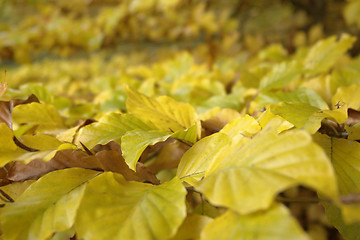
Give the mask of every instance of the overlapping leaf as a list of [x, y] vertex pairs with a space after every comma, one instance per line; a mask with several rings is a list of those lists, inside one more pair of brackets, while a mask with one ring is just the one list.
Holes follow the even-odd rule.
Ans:
[[18, 139], [22, 141], [17, 140], [26, 147], [25, 149], [18, 146], [14, 141], [14, 134], [4, 123], [0, 123], [0, 131], [2, 148], [0, 150], [0, 164], [4, 165], [9, 162], [14, 161], [30, 162], [32, 160], [37, 159], [41, 159], [47, 161], [51, 159], [55, 155], [56, 151], [63, 149], [73, 149], [77, 147], [69, 143], [63, 143], [55, 138], [49, 135], [42, 134], [32, 135], [25, 135]]
[[[243, 214], [266, 208], [270, 206], [276, 194], [284, 190], [289, 187], [300, 184], [310, 187], [332, 198], [336, 198], [337, 194], [337, 188], [335, 183], [335, 179], [332, 167], [327, 157], [321, 148], [311, 141], [311, 137], [304, 131], [293, 131], [277, 134], [278, 121], [272, 121], [266, 128], [259, 133], [250, 141], [247, 144], [238, 146], [235, 144], [222, 148], [211, 160], [211, 165], [206, 169], [205, 178], [196, 185], [196, 189], [204, 194], [209, 200], [213, 204], [227, 207]], [[194, 164], [198, 164], [197, 161], [203, 162], [202, 158], [193, 157]]]
[[322, 110], [316, 107], [303, 103], [299, 102], [292, 103], [282, 102], [284, 103], [274, 104], [270, 106], [271, 112], [282, 117], [293, 124], [298, 128], [304, 129], [313, 134], [321, 127], [321, 121], [326, 118], [334, 120], [338, 123], [343, 123], [348, 119], [347, 109], [346, 105], [341, 106], [337, 109], [331, 110]]
[[42, 104], [34, 102], [32, 103], [19, 105], [14, 108], [12, 114], [13, 121], [19, 124], [31, 124], [38, 127], [38, 131], [48, 131], [54, 130], [60, 128], [64, 128], [64, 121], [57, 110], [53, 105], [44, 103]]
[[242, 215], [236, 212], [229, 210], [224, 214], [216, 219], [205, 227], [201, 235], [201, 239], [206, 240], [230, 240], [234, 239], [245, 240], [252, 240], [261, 239], [265, 240], [276, 239], [285, 239], [308, 240], [309, 238], [289, 212], [283, 205], [278, 204], [274, 204], [270, 209], [247, 215]]
[[90, 182], [86, 189], [83, 200], [78, 213], [76, 224], [76, 230], [78, 237], [91, 240], [94, 239], [130, 239], [138, 240], [157, 239], [167, 239], [174, 236], [186, 215], [185, 199], [186, 191], [179, 180], [175, 177], [172, 181], [156, 186], [135, 182], [127, 182], [121, 175], [108, 172], [103, 174]]
[[74, 223], [77, 210], [82, 199], [85, 188], [85, 183], [96, 176], [98, 172], [83, 169], [71, 168], [50, 173], [41, 178], [30, 186], [14, 203], [8, 204], [4, 207], [1, 213], [1, 221], [4, 239], [48, 239], [55, 232], [61, 232], [70, 229]]
[[[341, 195], [357, 194], [360, 193], [360, 143], [351, 140], [335, 138], [328, 137], [327, 135], [321, 134], [316, 134], [314, 138], [325, 150], [332, 162], [335, 170], [337, 181], [339, 187], [339, 191]], [[350, 223], [353, 222], [360, 222], [360, 204], [355, 201], [353, 204], [345, 204], [341, 205], [344, 222]]]
[[79, 141], [83, 143], [87, 147], [90, 149], [94, 147], [97, 144], [105, 144], [113, 140], [119, 140], [127, 131], [138, 130], [142, 130], [146, 131], [148, 130], [152, 130], [153, 128], [146, 124], [140, 119], [134, 115], [130, 114], [109, 113], [101, 118], [98, 122], [86, 126], [79, 130]]
[[128, 95], [126, 106], [129, 112], [140, 116], [150, 122], [160, 130], [176, 132], [178, 131], [187, 129], [194, 125], [198, 122], [196, 114], [194, 108], [190, 104], [178, 102], [166, 96], [162, 96], [155, 99], [150, 98], [142, 94], [141, 94], [130, 88], [125, 88]]
[[194, 184], [203, 177], [206, 169], [212, 164], [217, 155], [221, 155], [224, 154], [223, 149], [229, 146], [233, 142], [238, 143], [249, 140], [251, 136], [252, 136], [260, 130], [260, 126], [255, 119], [247, 115], [245, 116], [236, 118], [226, 125], [220, 132], [204, 138], [199, 141], [190, 149], [184, 154], [178, 166], [177, 175], [178, 176], [189, 184]]

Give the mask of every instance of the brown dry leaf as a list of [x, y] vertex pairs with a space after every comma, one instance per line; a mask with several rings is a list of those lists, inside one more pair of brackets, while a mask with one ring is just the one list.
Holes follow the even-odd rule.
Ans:
[[[32, 93], [27, 99], [23, 100], [18, 99], [14, 99], [10, 101], [0, 101], [0, 123], [4, 122], [5, 123], [6, 123], [9, 128], [12, 129], [12, 119], [11, 114], [12, 110], [16, 105], [25, 104], [33, 102], [39, 102], [38, 98], [34, 95]], [[1, 86], [0, 87], [1, 90]]]
[[11, 180], [12, 181], [22, 181], [30, 179], [35, 179], [47, 173], [56, 169], [62, 169], [60, 168], [56, 168], [59, 167], [53, 164], [49, 164], [49, 162], [46, 162], [36, 159], [26, 164], [21, 163], [23, 162], [14, 162], [10, 168], [8, 172], [7, 179]]
[[124, 159], [117, 151], [113, 150], [103, 150], [95, 154], [96, 158], [100, 161], [102, 169], [105, 171], [110, 171], [119, 173], [123, 175], [126, 180], [131, 181], [149, 182], [155, 184], [159, 184], [159, 181], [153, 173], [145, 166], [141, 163], [137, 163], [136, 168], [136, 172], [130, 169], [126, 163]]
[[[30, 179], [35, 179], [49, 172], [56, 170], [75, 167], [90, 169], [116, 172], [121, 174], [129, 181], [150, 182], [154, 184], [159, 184], [159, 180], [155, 176], [148, 168], [141, 164], [137, 165], [137, 172], [135, 172], [129, 168], [122, 156], [116, 150], [103, 150], [93, 155], [89, 155], [85, 152], [80, 150], [71, 150], [62, 150], [57, 152], [53, 158], [48, 162], [44, 162], [40, 160], [34, 160], [27, 164], [24, 164], [16, 161], [9, 170], [7, 177], [9, 180], [16, 181], [22, 181]], [[112, 147], [116, 148], [116, 144]]]
[[0, 101], [0, 123], [6, 123], [7, 127], [8, 126], [11, 130], [12, 128], [11, 109], [13, 108], [12, 103], [8, 101]]
[[349, 108], [348, 111], [348, 118], [344, 124], [350, 126], [352, 126], [360, 122], [360, 111], [359, 111]]
[[142, 181], [143, 182], [149, 182], [156, 185], [160, 184], [160, 181], [159, 181], [151, 170], [143, 164], [139, 162], [136, 165], [136, 174]]

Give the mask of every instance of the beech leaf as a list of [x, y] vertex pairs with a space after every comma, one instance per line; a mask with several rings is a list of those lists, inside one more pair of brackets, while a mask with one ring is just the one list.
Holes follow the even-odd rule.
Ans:
[[62, 118], [57, 110], [53, 105], [45, 103], [41, 104], [42, 103], [33, 102], [32, 103], [26, 104], [17, 105], [13, 110], [12, 115], [13, 121], [19, 124], [30, 124], [37, 125], [39, 131], [54, 130], [58, 128], [64, 128], [64, 122]]
[[[225, 206], [238, 212], [244, 214], [267, 208], [271, 205], [276, 194], [292, 186], [300, 184], [314, 189], [333, 199], [337, 198], [337, 188], [334, 173], [330, 162], [323, 150], [313, 142], [309, 134], [306, 131], [296, 130], [278, 134], [277, 129], [281, 121], [273, 120], [249, 142], [240, 145], [234, 144], [225, 147], [211, 160], [211, 164], [207, 169], [205, 173], [205, 178], [194, 187], [206, 196], [212, 204], [221, 206]], [[194, 163], [199, 159], [194, 158]]]
[[294, 80], [298, 77], [299, 77], [302, 72], [302, 64], [296, 61], [291, 61], [293, 62], [283, 62], [276, 65], [272, 68], [272, 70], [261, 79], [260, 84], [259, 90], [263, 91], [272, 89], [281, 88], [293, 80]]
[[176, 131], [188, 129], [195, 124], [199, 126], [196, 113], [194, 109], [191, 105], [186, 103], [178, 102], [171, 98], [166, 96], [161, 96], [155, 99], [146, 96], [128, 87], [125, 88], [128, 95], [126, 105], [129, 112], [142, 117], [150, 122], [160, 130], [178, 132]]
[[79, 141], [83, 143], [87, 147], [90, 149], [94, 147], [97, 144], [105, 144], [111, 141], [121, 140], [120, 139], [127, 131], [136, 130], [151, 130], [152, 128], [137, 117], [131, 114], [109, 113], [101, 118], [99, 121], [86, 126], [80, 129], [79, 134]]
[[175, 235], [177, 230], [186, 216], [185, 196], [186, 192], [179, 179], [175, 178], [169, 182], [156, 186], [148, 184], [136, 182], [127, 182], [122, 175], [107, 172], [92, 180], [88, 185], [85, 192], [82, 203], [79, 209], [75, 228], [79, 238], [83, 238], [88, 240], [107, 239], [127, 239], [142, 240], [155, 239], [167, 239]]
[[55, 171], [44, 176], [34, 183], [12, 204], [8, 204], [2, 209], [1, 216], [2, 229], [4, 238], [9, 240], [14, 239], [48, 239], [55, 232], [61, 232], [71, 228], [75, 220], [77, 210], [82, 199], [86, 184], [84, 184], [99, 173], [95, 171], [75, 168], [70, 169]]
[[267, 210], [254, 213], [247, 215], [242, 215], [236, 212], [229, 210], [226, 213], [215, 219], [206, 226], [201, 234], [201, 239], [206, 240], [231, 240], [235, 239], [240, 240], [255, 240], [259, 239], [264, 240], [281, 239], [304, 240], [308, 240], [310, 239], [302, 229], [301, 227], [284, 206], [279, 204], [275, 204]]
[[[314, 138], [323, 148], [326, 152], [331, 160], [333, 164], [339, 188], [340, 195], [356, 194], [360, 193], [360, 143], [351, 140], [327, 137], [329, 136], [322, 134], [316, 134]], [[341, 208], [343, 222], [347, 223], [360, 222], [360, 203], [355, 202], [353, 203], [342, 204], [338, 206]]]
[[304, 62], [305, 69], [311, 72], [311, 74], [317, 74], [326, 72], [332, 68], [336, 62], [347, 50], [351, 48], [356, 39], [350, 35], [345, 34], [344, 33], [338, 41], [336, 35], [323, 40], [318, 41], [310, 50]]

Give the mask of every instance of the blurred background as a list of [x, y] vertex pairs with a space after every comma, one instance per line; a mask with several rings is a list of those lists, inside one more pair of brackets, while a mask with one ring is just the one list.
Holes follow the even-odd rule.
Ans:
[[[196, 78], [203, 76], [220, 81], [228, 89], [231, 82], [238, 78], [242, 70], [259, 65], [259, 60], [271, 62], [289, 60], [290, 55], [302, 55], [311, 45], [328, 36], [348, 33], [354, 36], [360, 36], [360, 0], [275, 0], [271, 1], [263, 0], [103, 0], [0, 0], [0, 69], [8, 69], [9, 97], [20, 97], [35, 91], [33, 86], [28, 83], [46, 83], [46, 90], [65, 97], [99, 103], [102, 110], [111, 110], [115, 108], [124, 108], [124, 96], [121, 83], [130, 83], [149, 95], [164, 94], [186, 101], [193, 98], [182, 94], [187, 91], [178, 86], [167, 89], [165, 85], [156, 91], [148, 86], [160, 81], [165, 82], [169, 75], [177, 77], [186, 72], [196, 63], [211, 71], [211, 76], [198, 70]], [[210, 83], [210, 89], [196, 90], [198, 95], [203, 94], [203, 99], [214, 94], [215, 85]], [[351, 57], [356, 57], [360, 50], [359, 39], [350, 52]], [[71, 103], [60, 99], [55, 104], [59, 109]], [[139, 84], [143, 80], [149, 80], [143, 84]], [[245, 87], [257, 87], [250, 84]], [[204, 91], [212, 91], [210, 95]], [[20, 92], [10, 89], [20, 89]], [[165, 63], [169, 59], [173, 60]]]

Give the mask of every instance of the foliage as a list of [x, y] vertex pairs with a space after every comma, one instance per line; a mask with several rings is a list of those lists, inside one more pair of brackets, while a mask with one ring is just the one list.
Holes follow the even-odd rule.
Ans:
[[[326, 8], [342, 7], [348, 33], [328, 36], [323, 32], [330, 20], [324, 17], [323, 22], [316, 21], [315, 15], [322, 12], [317, 4], [310, 12], [305, 1], [274, 1], [273, 5], [254, 15], [266, 5], [266, 1], [167, 1], [163, 0], [141, 1], [21, 1], [28, 7], [24, 13], [18, 6], [18, 0], [11, 3], [0, 0], [1, 16], [24, 14], [24, 18], [10, 18], [0, 24], [0, 56], [10, 68], [0, 88], [0, 218], [2, 239], [312, 239], [326, 239], [337, 230], [343, 239], [358, 239], [360, 226], [360, 102], [357, 95], [360, 90], [360, 58], [353, 55], [356, 50], [359, 0], [341, 3], [329, 0]], [[128, 53], [114, 46], [129, 41], [146, 47]], [[289, 44], [283, 34], [266, 34], [295, 28]], [[13, 61], [34, 63], [17, 67]], [[59, 59], [56, 54], [74, 56], [68, 59]], [[193, 43], [183, 48], [184, 42]], [[49, 58], [39, 59], [45, 53]]]

